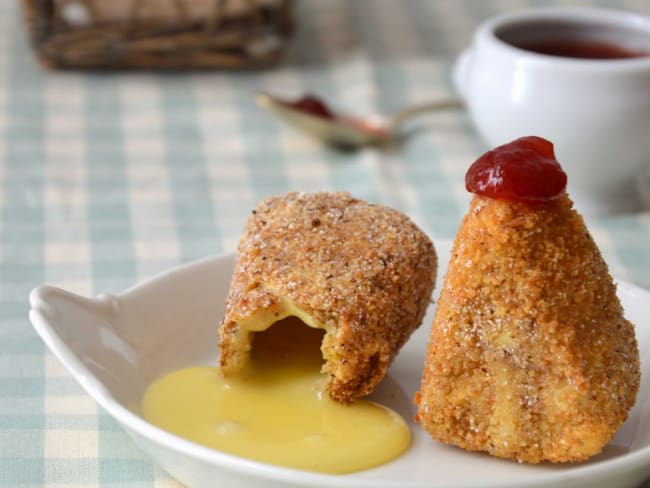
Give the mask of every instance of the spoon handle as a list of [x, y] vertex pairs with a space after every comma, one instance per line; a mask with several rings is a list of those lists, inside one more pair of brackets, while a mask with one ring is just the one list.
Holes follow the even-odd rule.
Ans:
[[404, 122], [414, 116], [431, 111], [462, 108], [463, 104], [460, 99], [450, 98], [422, 104], [409, 107], [400, 111], [391, 118], [391, 125], [393, 130], [397, 129]]

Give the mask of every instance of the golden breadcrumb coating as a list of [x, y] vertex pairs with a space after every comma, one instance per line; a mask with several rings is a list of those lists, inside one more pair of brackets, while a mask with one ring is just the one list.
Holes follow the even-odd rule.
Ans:
[[286, 316], [296, 315], [308, 325], [326, 330], [321, 349], [324, 360], [323, 371], [329, 375], [327, 390], [332, 398], [343, 403], [348, 403], [373, 391], [403, 344], [421, 322], [430, 301], [435, 279], [437, 261], [433, 245], [426, 235], [404, 215], [392, 209], [358, 200], [343, 192], [293, 193], [264, 199], [254, 211], [239, 242], [225, 316], [219, 328], [222, 372], [226, 375], [238, 374], [248, 358], [252, 331], [264, 329]]
[[581, 461], [599, 452], [612, 439], [633, 406], [640, 381], [639, 355], [633, 325], [625, 319], [612, 278], [589, 232], [566, 194], [556, 202], [539, 207], [475, 196], [454, 243], [451, 258], [432, 328], [420, 392], [415, 395], [419, 420], [434, 439], [474, 451], [485, 451], [493, 455], [531, 463]]

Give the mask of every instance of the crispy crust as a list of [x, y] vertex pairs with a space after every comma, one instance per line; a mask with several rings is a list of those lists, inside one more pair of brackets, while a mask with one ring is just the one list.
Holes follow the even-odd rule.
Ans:
[[419, 421], [434, 439], [472, 450], [531, 463], [581, 461], [601, 451], [625, 420], [635, 401], [640, 379], [639, 355], [633, 325], [624, 318], [614, 283], [601, 256], [582, 219], [572, 208], [572, 203], [565, 194], [556, 203], [536, 208], [525, 205], [475, 196], [456, 238], [432, 328], [420, 392], [416, 394]]
[[253, 211], [239, 244], [225, 315], [219, 329], [222, 372], [226, 375], [237, 374], [244, 365], [250, 348], [251, 334], [244, 326], [257, 314], [271, 313], [284, 303], [290, 303], [309, 317], [310, 325], [326, 329], [321, 349], [325, 362], [322, 370], [329, 375], [327, 390], [332, 398], [343, 403], [348, 403], [373, 391], [403, 344], [421, 322], [430, 300], [434, 284], [437, 262], [432, 242], [406, 216], [394, 210], [355, 199], [343, 192], [321, 194], [292, 193], [266, 199]]

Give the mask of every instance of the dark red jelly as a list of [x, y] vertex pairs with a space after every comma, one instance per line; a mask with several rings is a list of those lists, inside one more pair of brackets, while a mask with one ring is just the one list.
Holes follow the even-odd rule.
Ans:
[[318, 98], [312, 95], [306, 95], [296, 101], [287, 104], [309, 114], [324, 118], [330, 119], [334, 118], [334, 115], [324, 102]]
[[556, 159], [552, 143], [540, 137], [530, 136], [517, 139], [485, 153], [471, 165], [465, 177], [466, 189], [473, 193], [491, 198], [535, 204], [540, 204], [554, 201], [562, 195], [566, 188], [567, 176]]
[[650, 56], [650, 52], [632, 49], [614, 44], [596, 41], [590, 41], [554, 39], [545, 41], [533, 42], [517, 45], [523, 49], [543, 54], [563, 57], [604, 60], [636, 58]]

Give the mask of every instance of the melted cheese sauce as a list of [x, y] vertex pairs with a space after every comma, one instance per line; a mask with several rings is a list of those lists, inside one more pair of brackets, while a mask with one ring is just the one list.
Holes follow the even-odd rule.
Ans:
[[336, 474], [347, 473], [369, 468], [392, 460], [405, 451], [410, 442], [410, 432], [404, 420], [392, 410], [368, 401], [358, 401], [346, 407], [330, 399], [324, 389], [327, 378], [320, 373], [322, 358], [318, 349], [323, 331], [307, 327], [294, 317], [283, 320], [265, 331], [254, 334], [250, 361], [244, 373], [238, 378], [223, 378], [216, 367], [196, 367], [179, 370], [157, 380], [146, 391], [143, 401], [143, 411], [146, 419], [164, 429], [195, 442], [226, 452], [267, 463], [306, 470]]

